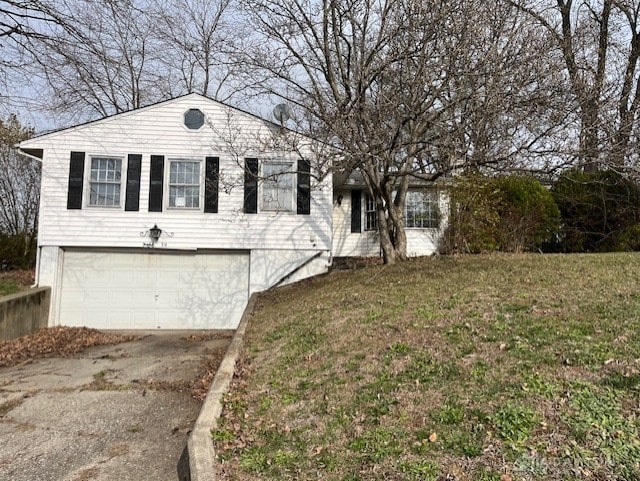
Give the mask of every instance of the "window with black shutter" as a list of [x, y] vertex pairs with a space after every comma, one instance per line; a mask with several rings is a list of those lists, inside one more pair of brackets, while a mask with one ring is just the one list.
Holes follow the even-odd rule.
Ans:
[[219, 157], [206, 157], [205, 176], [205, 200], [204, 211], [207, 213], [218, 213], [219, 182]]
[[156, 155], [151, 155], [150, 174], [149, 201], [149, 206], [148, 208], [149, 212], [162, 212], [163, 208], [163, 190], [164, 168], [164, 156]]
[[311, 179], [310, 172], [310, 162], [306, 159], [299, 159], [298, 163], [297, 186], [297, 214], [307, 215], [310, 214], [311, 187], [310, 184]]
[[71, 152], [70, 157], [70, 163], [68, 183], [68, 190], [67, 209], [82, 209], [83, 197], [84, 170], [85, 158], [85, 152]]
[[258, 158], [247, 158], [245, 161], [244, 186], [244, 213], [253, 214], [257, 213], [258, 187]]

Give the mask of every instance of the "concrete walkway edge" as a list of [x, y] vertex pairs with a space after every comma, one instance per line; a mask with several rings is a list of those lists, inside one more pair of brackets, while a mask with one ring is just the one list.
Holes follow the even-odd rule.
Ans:
[[198, 417], [188, 440], [187, 446], [189, 461], [190, 481], [212, 481], [216, 480], [215, 469], [215, 454], [210, 431], [215, 428], [222, 411], [222, 397], [226, 392], [233, 377], [236, 363], [239, 357], [242, 348], [245, 331], [256, 301], [257, 294], [253, 293], [250, 297], [240, 322], [232, 340], [213, 380]]

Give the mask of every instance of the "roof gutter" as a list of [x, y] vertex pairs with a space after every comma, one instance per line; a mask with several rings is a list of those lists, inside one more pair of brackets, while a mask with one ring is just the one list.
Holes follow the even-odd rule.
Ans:
[[27, 148], [21, 148], [18, 144], [17, 149], [21, 154], [26, 156], [37, 161], [42, 162], [44, 153], [43, 149]]

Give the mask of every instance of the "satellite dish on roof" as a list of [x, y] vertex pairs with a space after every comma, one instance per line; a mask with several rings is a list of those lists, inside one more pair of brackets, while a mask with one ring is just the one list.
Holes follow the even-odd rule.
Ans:
[[280, 103], [274, 107], [273, 111], [273, 115], [276, 120], [282, 125], [288, 120], [292, 118], [292, 113], [291, 109], [288, 104], [284, 103]]

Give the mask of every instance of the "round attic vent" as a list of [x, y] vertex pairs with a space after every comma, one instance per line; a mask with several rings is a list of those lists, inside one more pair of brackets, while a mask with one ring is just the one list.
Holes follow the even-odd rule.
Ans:
[[184, 124], [188, 129], [193, 130], [197, 130], [201, 128], [204, 124], [204, 115], [202, 111], [198, 109], [190, 109], [184, 113]]

